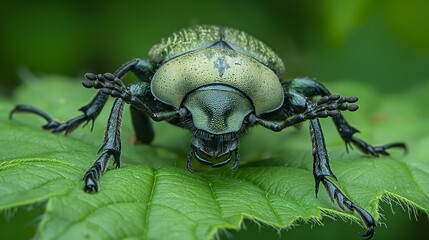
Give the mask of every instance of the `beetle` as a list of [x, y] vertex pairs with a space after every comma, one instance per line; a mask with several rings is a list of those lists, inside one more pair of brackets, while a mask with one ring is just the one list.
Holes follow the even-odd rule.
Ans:
[[[97, 181], [107, 169], [109, 160], [113, 157], [115, 166], [120, 167], [121, 142], [120, 137], [121, 118], [125, 102], [129, 104], [137, 143], [149, 144], [154, 137], [150, 119], [156, 121], [166, 121], [176, 126], [188, 129], [192, 134], [191, 146], [187, 159], [187, 169], [193, 173], [192, 160], [214, 167], [223, 167], [233, 161], [229, 169], [236, 170], [239, 162], [239, 139], [249, 128], [258, 125], [277, 132], [305, 121], [309, 121], [312, 145], [314, 179], [316, 196], [321, 182], [325, 187], [331, 200], [337, 203], [341, 209], [347, 208], [360, 216], [368, 229], [363, 237], [371, 238], [374, 234], [375, 222], [370, 213], [353, 203], [328, 177], [336, 178], [331, 169], [319, 118], [332, 118], [335, 125], [347, 148], [352, 144], [365, 154], [376, 157], [390, 154], [386, 151], [391, 148], [401, 148], [406, 150], [406, 144], [397, 142], [380, 146], [373, 146], [353, 135], [359, 131], [346, 121], [340, 112], [357, 110], [357, 97], [343, 97], [332, 93], [320, 83], [308, 78], [298, 78], [287, 82], [282, 79], [285, 68], [283, 62], [274, 51], [265, 44], [247, 33], [232, 28], [210, 25], [200, 25], [186, 28], [174, 33], [157, 44], [149, 51], [148, 59], [136, 59], [126, 63], [113, 73], [97, 74], [87, 73], [82, 83], [84, 87], [98, 89], [97, 93], [91, 102], [79, 109], [83, 114], [64, 122], [58, 122], [41, 110], [27, 105], [17, 105], [10, 113], [10, 119], [14, 113], [31, 113], [43, 117], [48, 123], [42, 127], [55, 133], [70, 133], [80, 125], [95, 121], [110, 96], [115, 99], [108, 120], [103, 143], [99, 151], [99, 157], [83, 177], [85, 192], [95, 192], [99, 190]], [[134, 73], [141, 82], [126, 87], [121, 78], [128, 72]], [[212, 163], [216, 159], [221, 159], [219, 163]]]

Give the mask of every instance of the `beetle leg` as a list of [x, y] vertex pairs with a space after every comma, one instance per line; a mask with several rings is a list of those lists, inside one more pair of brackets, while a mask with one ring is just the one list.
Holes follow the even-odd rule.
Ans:
[[336, 178], [329, 166], [329, 159], [327, 154], [326, 145], [324, 139], [323, 133], [318, 119], [310, 120], [310, 130], [312, 142], [313, 150], [312, 152], [314, 161], [313, 168], [313, 172], [315, 179], [316, 184], [315, 188], [316, 196], [317, 196], [320, 181], [324, 186], [332, 202], [336, 202], [341, 209], [344, 210], [346, 206], [350, 211], [356, 211], [363, 221], [368, 229], [366, 233], [361, 236], [371, 239], [374, 233], [375, 223], [374, 218], [367, 211], [356, 205], [345, 196], [339, 188], [326, 178], [328, 176]]
[[[407, 152], [406, 144], [401, 142], [397, 142], [380, 146], [373, 146], [360, 139], [353, 136], [354, 134], [360, 132], [356, 128], [352, 127], [344, 118], [340, 113], [336, 116], [332, 118], [340, 135], [344, 142], [345, 142], [347, 151], [349, 146], [354, 145], [362, 152], [365, 154], [369, 154], [375, 157], [382, 155], [389, 155], [386, 149], [395, 148], [400, 148]], [[291, 88], [309, 98], [316, 96], [322, 96], [322, 99], [332, 94], [323, 85], [313, 80], [306, 78], [299, 78], [295, 79], [288, 83], [286, 83], [286, 87]]]
[[101, 176], [107, 170], [108, 162], [110, 158], [112, 155], [111, 153], [107, 151], [102, 154], [95, 162], [91, 168], [86, 172], [83, 178], [84, 182], [84, 191], [87, 192], [98, 192], [98, 186], [97, 182]]
[[100, 89], [101, 92], [107, 95], [109, 95], [115, 98], [119, 98], [128, 103], [136, 109], [146, 114], [150, 117], [155, 121], [161, 121], [184, 116], [187, 114], [187, 110], [184, 108], [177, 110], [156, 113], [151, 110], [133, 91], [133, 89], [127, 88], [123, 82], [119, 78], [114, 75], [110, 73], [98, 74], [88, 73], [84, 76], [88, 78], [81, 83], [87, 88], [91, 88]]
[[[69, 132], [70, 133], [76, 129], [80, 125], [85, 122], [87, 122], [82, 126], [86, 126], [92, 120], [92, 124], [91, 131], [95, 120], [103, 108], [109, 96], [99, 91], [96, 95], [91, 101], [91, 102], [84, 106], [78, 109], [84, 113], [79, 116], [73, 118], [65, 122], [59, 122], [54, 119], [44, 112], [34, 107], [26, 105], [18, 105], [11, 111], [9, 116], [12, 119], [13, 114], [18, 113], [31, 113], [40, 116], [45, 119], [48, 123], [42, 126], [43, 129], [50, 130], [54, 133], [58, 133], [65, 132], [66, 136]], [[142, 60], [134, 60], [127, 63], [122, 66], [115, 72], [115, 77], [120, 78], [121, 77], [131, 70], [135, 68]]]
[[59, 122], [55, 120], [43, 111], [31, 106], [25, 105], [17, 105], [9, 114], [11, 120], [14, 113], [31, 113], [40, 116], [46, 120], [47, 124], [43, 125], [42, 128], [46, 130], [50, 130], [54, 133], [58, 133], [65, 132], [66, 135], [74, 130], [85, 121], [84, 127], [92, 120], [92, 124], [91, 131], [95, 120], [103, 108], [107, 100], [108, 96], [100, 92], [92, 99], [90, 103], [79, 109], [83, 114], [79, 116], [73, 118], [65, 122]]
[[314, 104], [307, 102], [307, 110], [301, 113], [297, 113], [290, 116], [281, 124], [276, 123], [276, 122], [259, 118], [254, 115], [250, 115], [250, 121], [258, 124], [274, 131], [280, 131], [288, 127], [296, 125], [305, 121], [320, 118], [335, 117], [339, 115], [341, 111], [356, 111], [358, 108], [358, 106], [354, 104], [358, 99], [355, 97], [349, 97], [347, 98], [341, 97], [337, 94], [334, 94], [321, 99]]
[[329, 160], [322, 130], [318, 119], [310, 120], [310, 131], [312, 143], [312, 153], [314, 162], [313, 165], [313, 173], [315, 180], [315, 193], [317, 197], [320, 181], [327, 176], [330, 176], [336, 179], [336, 178], [331, 169], [329, 164]]
[[343, 116], [338, 116], [333, 119], [334, 122], [340, 135], [344, 141], [346, 145], [346, 149], [348, 152], [348, 147], [352, 147], [352, 144], [358, 148], [362, 153], [371, 155], [375, 157], [379, 157], [380, 155], [389, 156], [387, 149], [394, 148], [400, 148], [404, 149], [405, 153], [407, 152], [407, 147], [405, 143], [400, 142], [392, 143], [380, 146], [373, 146], [358, 138], [353, 136], [354, 134], [360, 132], [355, 127], [350, 126]]
[[92, 167], [86, 172], [83, 178], [84, 182], [84, 191], [89, 192], [98, 192], [98, 186], [97, 181], [101, 176], [107, 169], [109, 159], [113, 156], [114, 158], [114, 163], [115, 167], [120, 168], [120, 155], [121, 149], [120, 130], [122, 118], [122, 114], [124, 102], [120, 99], [116, 99], [113, 106], [111, 111], [109, 117], [107, 124], [107, 128], [105, 132], [104, 142], [98, 153], [102, 153], [100, 157], [96, 160]]
[[372, 215], [368, 212], [355, 204], [345, 196], [343, 192], [335, 185], [330, 181], [327, 178], [323, 177], [321, 181], [327, 191], [330, 198], [332, 202], [336, 202], [341, 209], [344, 210], [346, 206], [349, 210], [354, 211], [358, 214], [363, 221], [368, 231], [360, 236], [370, 239], [373, 237], [375, 230], [375, 221]]
[[139, 144], [141, 143], [146, 144], [150, 143], [154, 138], [154, 132], [151, 123], [150, 119], [146, 116], [146, 114], [136, 109], [132, 106], [130, 107], [131, 117], [132, 123], [134, 128], [135, 134], [136, 139], [135, 139], [134, 143]]

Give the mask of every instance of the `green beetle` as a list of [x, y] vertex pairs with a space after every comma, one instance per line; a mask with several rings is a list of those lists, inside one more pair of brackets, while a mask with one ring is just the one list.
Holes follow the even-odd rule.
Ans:
[[[192, 162], [194, 158], [203, 164], [219, 167], [227, 165], [234, 159], [230, 168], [234, 170], [238, 167], [239, 157], [238, 149], [240, 136], [250, 127], [259, 125], [274, 131], [279, 131], [309, 120], [313, 147], [314, 173], [317, 194], [320, 182], [325, 186], [332, 201], [336, 201], [342, 209], [347, 208], [358, 213], [368, 228], [363, 236], [369, 238], [373, 236], [375, 224], [373, 217], [366, 211], [349, 200], [327, 177], [335, 177], [330, 168], [325, 142], [318, 118], [332, 118], [346, 146], [353, 144], [364, 153], [374, 156], [388, 155], [387, 149], [395, 147], [406, 149], [405, 143], [394, 143], [375, 147], [353, 136], [358, 130], [348, 124], [340, 112], [357, 110], [356, 97], [341, 97], [337, 94], [331, 94], [322, 84], [307, 78], [300, 78], [287, 82], [281, 81], [285, 69], [282, 60], [265, 44], [244, 32], [232, 28], [209, 25], [202, 25], [183, 29], [164, 39], [150, 50], [148, 60], [136, 59], [125, 64], [114, 73], [97, 74], [87, 73], [83, 82], [84, 87], [100, 89], [92, 101], [80, 109], [83, 114], [65, 122], [58, 122], [39, 109], [25, 105], [18, 105], [11, 111], [10, 116], [18, 112], [32, 113], [45, 118], [48, 123], [42, 127], [55, 133], [69, 133], [85, 122], [94, 121], [104, 106], [109, 96], [115, 99], [108, 121], [103, 144], [99, 151], [100, 156], [84, 176], [84, 190], [90, 192], [98, 192], [97, 180], [107, 169], [109, 159], [113, 156], [116, 167], [120, 167], [120, 156], [121, 150], [120, 131], [122, 111], [125, 103], [130, 104], [133, 124], [137, 142], [146, 144], [152, 141], [154, 134], [149, 119], [156, 121], [167, 121], [172, 124], [190, 130], [192, 134], [191, 147], [187, 160], [187, 169], [193, 173]], [[127, 87], [120, 79], [130, 70], [142, 81]], [[312, 101], [316, 96], [321, 96], [317, 101]], [[216, 163], [212, 163], [216, 159], [222, 159]]]

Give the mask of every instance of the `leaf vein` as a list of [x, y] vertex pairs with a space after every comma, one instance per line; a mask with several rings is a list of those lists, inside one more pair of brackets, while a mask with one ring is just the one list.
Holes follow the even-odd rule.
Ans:
[[408, 164], [402, 163], [404, 164], [406, 169], [409, 173], [409, 174], [411, 177], [411, 178], [417, 187], [425, 196], [429, 198], [429, 194], [427, 193], [423, 187], [417, 180], [415, 177], [415, 176], [412, 170], [410, 165]]
[[221, 218], [224, 218], [224, 213], [220, 203], [214, 190], [211, 182], [209, 181], [207, 181], [209, 187], [211, 191], [211, 194], [213, 198], [214, 202], [219, 210], [219, 211]]
[[144, 214], [145, 221], [144, 226], [142, 230], [144, 231], [143, 234], [143, 239], [148, 239], [148, 231], [149, 219], [149, 215], [150, 209], [152, 205], [153, 198], [155, 187], [157, 183], [157, 177], [158, 171], [159, 170], [155, 169], [153, 171], [153, 180], [151, 186], [152, 186], [150, 191], [149, 198], [148, 198], [146, 211]]
[[[269, 197], [269, 195], [270, 193], [256, 182], [248, 179], [244, 177], [245, 178], [238, 178], [255, 186], [259, 189], [265, 193], [264, 196], [267, 201], [268, 205], [272, 211], [277, 220], [279, 224], [279, 225], [283, 226], [284, 224], [280, 215], [278, 211], [277, 211]], [[233, 176], [232, 178], [234, 178]]]
[[[84, 214], [78, 219], [72, 223], [70, 224], [59, 233], [58, 232], [57, 238], [53, 238], [56, 239], [61, 239], [60, 235], [61, 236], [65, 233], [71, 228], [75, 225], [81, 223], [79, 222], [84, 222], [84, 220], [98, 211], [104, 211], [104, 208], [107, 208], [116, 205], [127, 203], [135, 204], [135, 200], [127, 201], [117, 201], [117, 200], [114, 202], [104, 203], [103, 205], [97, 206]], [[70, 222], [70, 220], [65, 218], [60, 215], [56, 215], [56, 217]]]

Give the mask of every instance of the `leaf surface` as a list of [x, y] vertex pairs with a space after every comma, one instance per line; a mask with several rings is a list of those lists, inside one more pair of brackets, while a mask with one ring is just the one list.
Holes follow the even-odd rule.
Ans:
[[[241, 162], [238, 171], [230, 171], [226, 168], [213, 170], [194, 163], [197, 173], [186, 172], [186, 159], [191, 137], [186, 131], [164, 123], [155, 123], [156, 139], [152, 145], [136, 146], [130, 143], [133, 135], [129, 113], [125, 111], [122, 132], [122, 167], [118, 169], [111, 168], [100, 180], [100, 192], [96, 194], [87, 194], [82, 191], [82, 176], [97, 158], [97, 151], [102, 143], [104, 128], [111, 104], [107, 104], [90, 133], [90, 126], [79, 129], [65, 137], [40, 130], [44, 120], [34, 115], [15, 115], [12, 121], [8, 120], [8, 112], [16, 104], [31, 104], [48, 112], [57, 119], [66, 120], [78, 114], [77, 109], [89, 102], [94, 92], [83, 88], [78, 81], [61, 81], [62, 77], [46, 78], [39, 83], [27, 84], [16, 91], [13, 100], [0, 99], [0, 210], [7, 210], [46, 201], [46, 208], [38, 228], [38, 233], [42, 239], [206, 239], [212, 239], [220, 229], [239, 229], [244, 217], [278, 228], [290, 227], [296, 221], [321, 220], [325, 214], [334, 214], [358, 220], [351, 212], [343, 212], [330, 202], [322, 187], [318, 198], [315, 197], [312, 169], [311, 143], [308, 132], [308, 125], [304, 124], [301, 130], [288, 129], [281, 133], [276, 133], [257, 127], [241, 140]], [[360, 97], [360, 111], [346, 114], [346, 118], [363, 132], [358, 136], [369, 142], [382, 144], [403, 139], [409, 145], [410, 153], [405, 157], [400, 151], [392, 150], [392, 157], [374, 159], [364, 156], [355, 149], [346, 154], [343, 143], [330, 120], [323, 120], [324, 131], [331, 160], [331, 167], [338, 179], [336, 183], [353, 202], [368, 210], [379, 220], [378, 205], [382, 197], [393, 197], [424, 211], [429, 212], [429, 157], [428, 114], [424, 107], [429, 101], [427, 94], [429, 85], [400, 94], [381, 95], [367, 86], [354, 83], [338, 83], [328, 87], [346, 96], [355, 95]]]

